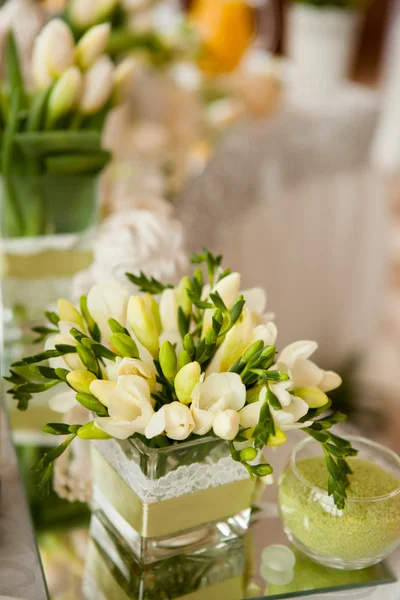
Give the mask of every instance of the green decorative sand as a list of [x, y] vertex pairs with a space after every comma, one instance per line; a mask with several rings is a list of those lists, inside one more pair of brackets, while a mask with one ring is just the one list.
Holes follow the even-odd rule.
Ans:
[[[294, 536], [312, 552], [329, 557], [340, 558], [344, 560], [362, 560], [385, 555], [395, 547], [400, 540], [400, 494], [388, 499], [374, 502], [360, 501], [347, 502], [344, 511], [339, 511], [334, 507], [332, 498], [307, 486], [290, 470], [282, 475], [279, 490], [279, 501], [282, 519], [285, 525]], [[396, 490], [400, 484], [399, 480], [375, 464], [356, 458], [350, 458], [349, 463], [353, 472], [349, 478], [351, 482], [347, 492], [349, 498], [368, 498], [385, 495]], [[322, 490], [327, 490], [328, 473], [324, 457], [315, 457], [302, 460], [297, 463], [298, 470], [305, 480]]]

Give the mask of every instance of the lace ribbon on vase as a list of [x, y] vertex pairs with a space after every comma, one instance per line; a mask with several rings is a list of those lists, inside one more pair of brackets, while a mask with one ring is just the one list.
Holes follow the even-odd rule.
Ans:
[[93, 442], [95, 447], [126, 483], [143, 502], [150, 504], [178, 497], [211, 488], [243, 480], [248, 479], [248, 473], [241, 463], [234, 462], [230, 456], [225, 457], [213, 464], [207, 464], [195, 463], [178, 467], [177, 469], [158, 479], [154, 480], [148, 478], [144, 475], [139, 466], [132, 461], [124, 452], [118, 442], [114, 440]]

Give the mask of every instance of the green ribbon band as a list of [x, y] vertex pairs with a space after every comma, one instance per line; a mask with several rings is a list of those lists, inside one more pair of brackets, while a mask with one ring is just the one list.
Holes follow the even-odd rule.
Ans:
[[150, 504], [143, 502], [120, 476], [94, 447], [92, 447], [92, 457], [93, 479], [94, 483], [101, 492], [130, 526], [144, 538], [160, 538], [198, 527], [207, 523], [217, 522], [233, 516], [251, 507], [255, 486], [255, 481], [247, 479]]
[[3, 252], [2, 263], [2, 268], [0, 268], [0, 275], [3, 277], [9, 277], [31, 279], [37, 279], [43, 277], [70, 277], [79, 271], [89, 267], [93, 259], [92, 252], [88, 250], [45, 250], [36, 254], [12, 254], [8, 252]]
[[[97, 587], [103, 594], [107, 598], [114, 600], [132, 600], [120, 586], [114, 578], [102, 556], [97, 549], [94, 542], [90, 540], [88, 549], [87, 560], [87, 568], [90, 575]], [[235, 600], [243, 597], [243, 593], [244, 581], [243, 576], [238, 576], [198, 590], [189, 594], [177, 598], [174, 600], [217, 600], [226, 599]]]

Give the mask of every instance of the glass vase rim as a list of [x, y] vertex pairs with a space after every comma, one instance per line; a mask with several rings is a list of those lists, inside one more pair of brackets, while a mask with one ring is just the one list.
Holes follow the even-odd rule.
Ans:
[[[310, 437], [303, 440], [296, 445], [292, 452], [290, 459], [291, 468], [298, 479], [309, 488], [317, 492], [327, 495], [327, 491], [313, 484], [304, 477], [299, 471], [297, 467], [296, 460], [297, 454], [306, 446], [313, 443], [318, 444], [318, 441]], [[374, 448], [390, 456], [395, 462], [398, 468], [400, 469], [400, 457], [396, 452], [377, 442], [373, 441], [361, 436], [350, 435], [345, 438], [351, 442], [357, 442]], [[380, 496], [358, 497], [346, 498], [346, 502], [363, 503], [368, 503], [377, 502], [390, 499], [400, 494], [400, 480], [398, 486], [392, 491]]]
[[140, 438], [132, 436], [127, 439], [128, 443], [138, 448], [139, 450], [148, 454], [158, 455], [176, 451], [189, 449], [202, 444], [214, 442], [216, 444], [220, 443], [223, 444], [229, 444], [226, 440], [208, 435], [206, 435], [194, 440], [186, 441], [181, 443], [177, 442], [165, 447], [157, 448], [153, 448], [146, 445]]

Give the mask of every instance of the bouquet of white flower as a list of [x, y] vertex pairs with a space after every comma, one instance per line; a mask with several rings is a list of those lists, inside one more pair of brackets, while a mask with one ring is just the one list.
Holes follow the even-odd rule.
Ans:
[[1, 84], [0, 103], [1, 157], [0, 166], [4, 199], [4, 234], [8, 237], [34, 236], [57, 233], [69, 233], [84, 230], [93, 223], [88, 223], [88, 204], [94, 203], [95, 194], [90, 183], [110, 160], [110, 153], [102, 148], [102, 131], [109, 112], [115, 105], [123, 101], [129, 87], [134, 66], [131, 59], [126, 58], [116, 68], [106, 52], [110, 34], [110, 24], [103, 23], [90, 28], [76, 44], [71, 28], [62, 19], [55, 19], [46, 24], [36, 39], [33, 50], [31, 69], [33, 89], [27, 89], [23, 79], [18, 51], [12, 31], [8, 34], [6, 46], [7, 79]]
[[356, 454], [349, 443], [329, 432], [331, 426], [345, 418], [341, 413], [317, 417], [329, 409], [331, 403], [326, 393], [340, 385], [342, 379], [334, 372], [324, 371], [308, 359], [318, 346], [313, 341], [299, 341], [288, 346], [276, 357], [277, 328], [265, 312], [266, 294], [260, 287], [241, 292], [241, 275], [221, 268], [221, 257], [206, 251], [191, 258], [194, 264], [205, 263], [209, 282], [204, 282], [202, 269], [198, 266], [192, 278], [184, 277], [176, 288], [165, 286], [152, 277], [127, 275], [144, 295], [129, 297], [125, 286], [113, 282], [95, 285], [86, 297], [81, 298], [79, 310], [66, 300], [59, 300], [58, 313], [45, 313], [52, 326], [35, 328], [40, 340], [47, 338], [45, 351], [15, 363], [7, 380], [13, 384], [11, 392], [21, 410], [26, 410], [33, 395], [57, 386], [64, 389], [50, 400], [51, 408], [65, 413], [77, 403], [90, 410], [95, 417], [86, 424], [70, 425], [63, 423], [48, 423], [43, 431], [56, 435], [68, 436], [60, 446], [48, 452], [39, 465], [41, 487], [50, 482], [54, 462], [76, 437], [96, 440], [114, 438], [122, 440], [135, 436], [152, 448], [162, 448], [201, 436], [212, 436], [229, 441], [232, 459], [243, 464], [251, 476], [265, 477], [273, 471], [260, 452], [264, 447], [285, 444], [287, 430], [300, 428], [322, 444], [330, 474], [329, 491], [338, 507], [344, 506], [349, 469], [345, 458]]

